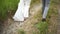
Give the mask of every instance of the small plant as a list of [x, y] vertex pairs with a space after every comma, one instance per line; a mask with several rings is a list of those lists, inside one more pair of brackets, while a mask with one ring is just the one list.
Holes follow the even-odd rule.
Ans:
[[18, 29], [18, 34], [25, 34], [25, 31], [21, 29]]
[[36, 27], [39, 29], [40, 33], [41, 34], [46, 34], [46, 33], [48, 30], [48, 23], [46, 22], [38, 22], [40, 23], [36, 24]]

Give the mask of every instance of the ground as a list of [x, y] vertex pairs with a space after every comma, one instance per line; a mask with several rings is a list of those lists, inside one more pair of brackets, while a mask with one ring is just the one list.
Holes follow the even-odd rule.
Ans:
[[[41, 8], [42, 8], [42, 4], [41, 3], [32, 4], [30, 8], [30, 17], [26, 19], [24, 22], [16, 22], [13, 20], [12, 17], [10, 18], [10, 16], [7, 18], [7, 20], [4, 21], [4, 23], [1, 23], [1, 26], [2, 28], [0, 30], [3, 30], [1, 31], [2, 32], [1, 34], [19, 34], [20, 30], [23, 30], [23, 32], [25, 32], [26, 34], [39, 34], [39, 30], [34, 25], [36, 25], [40, 21], [42, 20], [42, 11]], [[54, 2], [51, 5], [49, 10], [49, 12], [47, 17], [47, 22], [48, 22], [48, 31], [47, 34], [57, 34], [57, 30], [59, 30], [58, 32], [60, 31], [59, 29], [60, 29], [59, 27], [57, 26], [59, 23], [57, 23], [57, 19], [59, 19], [57, 16], [58, 15], [58, 13], [57, 13], [58, 11], [56, 10], [57, 8]], [[59, 15], [60, 15], [60, 12], [59, 12]], [[58, 29], [56, 27], [58, 27]], [[55, 0], [54, 0], [55, 1]], [[3, 32], [2, 32], [3, 31]]]
[[[59, 10], [58, 14], [58, 18], [57, 27], [57, 34], [60, 34], [60, 10], [58, 6], [58, 12]], [[59, 5], [60, 7], [60, 4]]]

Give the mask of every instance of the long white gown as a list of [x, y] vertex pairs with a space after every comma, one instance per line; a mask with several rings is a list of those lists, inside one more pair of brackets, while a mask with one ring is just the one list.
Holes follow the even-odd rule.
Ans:
[[19, 5], [18, 3], [18, 8], [14, 16], [13, 17], [14, 21], [24, 21], [24, 18], [28, 18], [29, 16], [29, 9], [31, 1], [32, 0], [20, 0]]

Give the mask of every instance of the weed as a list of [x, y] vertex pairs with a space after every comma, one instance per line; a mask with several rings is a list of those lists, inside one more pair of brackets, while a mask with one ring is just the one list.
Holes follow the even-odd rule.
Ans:
[[38, 22], [40, 23], [36, 24], [36, 27], [39, 29], [40, 33], [41, 34], [46, 34], [46, 33], [48, 29], [48, 23], [46, 22]]
[[21, 29], [18, 29], [18, 34], [25, 34], [25, 31]]

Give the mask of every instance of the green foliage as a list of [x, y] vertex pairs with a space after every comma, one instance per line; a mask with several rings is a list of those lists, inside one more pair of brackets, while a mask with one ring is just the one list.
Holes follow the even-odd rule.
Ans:
[[46, 33], [48, 30], [48, 23], [46, 22], [38, 22], [40, 23], [36, 24], [36, 27], [39, 29], [40, 33], [41, 34], [46, 34]]
[[8, 11], [12, 10], [10, 11], [15, 12], [16, 8], [17, 10], [17, 5], [19, 1], [20, 0], [0, 0], [0, 20], [2, 20], [6, 19], [8, 15]]
[[25, 31], [21, 29], [18, 29], [18, 34], [25, 34]]

